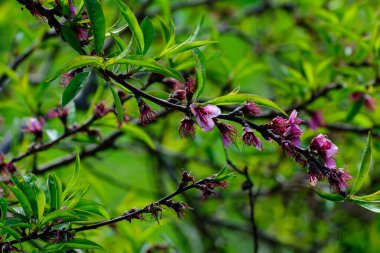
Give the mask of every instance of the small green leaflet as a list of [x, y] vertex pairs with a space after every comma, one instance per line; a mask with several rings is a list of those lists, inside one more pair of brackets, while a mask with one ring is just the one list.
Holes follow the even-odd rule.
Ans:
[[120, 98], [117, 93], [112, 87], [113, 86], [109, 86], [111, 90], [114, 100], [117, 113], [120, 126], [123, 122], [123, 118], [124, 118], [123, 114], [123, 110], [122, 105], [120, 99]]
[[336, 194], [324, 192], [317, 190], [319, 189], [314, 188], [313, 189], [319, 196], [323, 198], [331, 201], [338, 202], [343, 201], [345, 198], [339, 194]]
[[81, 54], [84, 52], [75, 32], [71, 29], [71, 27], [67, 25], [63, 25], [61, 29], [62, 29], [62, 34], [66, 42], [74, 49], [79, 53]]
[[221, 171], [213, 178], [214, 181], [218, 181], [218, 182], [226, 180], [231, 178], [232, 177], [236, 176], [235, 173], [229, 173], [226, 167], [223, 167]]
[[111, 59], [107, 62], [107, 65], [123, 64], [127, 64], [134, 65], [141, 67], [145, 67], [149, 71], [162, 74], [169, 77], [172, 77], [180, 81], [184, 82], [184, 78], [182, 76], [177, 70], [167, 67], [164, 66], [160, 64], [156, 61], [150, 58], [145, 56], [134, 55], [132, 56], [128, 56], [122, 59], [114, 61], [115, 60]]
[[144, 41], [144, 45], [143, 55], [145, 55], [149, 49], [154, 38], [155, 32], [153, 25], [151, 21], [148, 17], [145, 17], [143, 21], [142, 20], [141, 28], [143, 33]]
[[56, 175], [52, 174], [54, 175], [49, 175], [48, 180], [48, 185], [50, 197], [50, 211], [52, 211], [59, 210], [61, 207], [63, 202], [63, 198], [62, 185], [59, 179]]
[[163, 51], [159, 57], [160, 58], [164, 57], [165, 56], [170, 56], [174, 55], [197, 48], [203, 46], [210, 44], [217, 43], [216, 41], [197, 41], [193, 42], [185, 42], [175, 46], [167, 49]]
[[46, 82], [50, 82], [52, 81], [62, 74], [65, 73], [69, 72], [69, 71], [80, 67], [91, 66], [99, 67], [103, 67], [103, 58], [98, 56], [78, 56], [69, 62], [62, 68], [45, 81]]
[[7, 216], [7, 200], [5, 198], [1, 197], [0, 198], [0, 204], [1, 216], [0, 216], [2, 221], [6, 220]]
[[285, 111], [272, 101], [266, 98], [258, 96], [259, 95], [249, 94], [231, 94], [229, 95], [221, 96], [206, 102], [204, 103], [206, 104], [223, 105], [227, 105], [240, 104], [245, 102], [246, 101], [252, 101], [256, 103], [258, 105], [265, 106], [276, 110], [280, 112], [285, 115], [287, 115]]
[[121, 0], [113, 0], [117, 3], [116, 4], [121, 12], [121, 13], [127, 22], [137, 43], [138, 48], [141, 53], [144, 52], [145, 46], [143, 33], [135, 16], [131, 10], [126, 3], [125, 3]]
[[105, 37], [105, 19], [102, 8], [98, 1], [99, 0], [84, 0], [84, 3], [88, 13], [91, 24], [91, 27], [93, 31], [95, 44], [95, 50], [98, 54], [102, 51], [104, 43]]
[[52, 253], [60, 251], [58, 250], [71, 249], [79, 249], [92, 250], [90, 249], [99, 250], [104, 250], [103, 247], [96, 243], [86, 239], [79, 238], [75, 238], [64, 242], [53, 243], [45, 245], [41, 252], [46, 253], [50, 252]]
[[81, 72], [83, 73], [79, 73], [73, 77], [73, 78], [65, 89], [62, 96], [62, 107], [65, 107], [68, 103], [72, 101], [82, 88], [83, 84], [87, 78], [89, 74], [89, 72]]
[[356, 178], [356, 182], [355, 183], [350, 194], [350, 195], [354, 194], [358, 191], [359, 191], [368, 175], [369, 171], [371, 167], [372, 153], [372, 138], [371, 133], [368, 133], [368, 136], [365, 149], [363, 153], [362, 160], [358, 174]]
[[198, 86], [196, 91], [194, 95], [195, 97], [199, 97], [202, 94], [205, 87], [206, 77], [206, 63], [205, 58], [202, 52], [197, 48], [196, 47], [193, 51], [196, 64], [196, 77]]

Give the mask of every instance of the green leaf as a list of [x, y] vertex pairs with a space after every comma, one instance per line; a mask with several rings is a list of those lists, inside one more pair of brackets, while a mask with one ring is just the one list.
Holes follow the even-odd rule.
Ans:
[[62, 74], [65, 73], [69, 72], [71, 70], [82, 67], [88, 66], [103, 67], [103, 58], [102, 58], [98, 56], [78, 56], [69, 62], [62, 68], [45, 81], [46, 82], [50, 82], [55, 79]]
[[204, 103], [206, 104], [223, 105], [227, 105], [240, 104], [245, 102], [246, 101], [252, 101], [259, 105], [268, 107], [276, 110], [284, 114], [285, 115], [287, 115], [285, 111], [284, 111], [276, 104], [272, 101], [266, 98], [261, 97], [257, 95], [251, 94], [231, 94], [229, 95], [221, 96], [206, 102]]
[[18, 240], [22, 237], [21, 236], [17, 231], [12, 228], [8, 226], [5, 226], [0, 224], [0, 230], [2, 230], [14, 237], [17, 241]]
[[236, 176], [236, 173], [229, 173], [227, 168], [225, 167], [223, 167], [221, 171], [213, 178], [214, 181], [218, 181], [218, 182], [226, 180]]
[[66, 198], [69, 194], [77, 185], [77, 181], [79, 174], [80, 164], [80, 160], [79, 151], [80, 150], [76, 149], [76, 158], [74, 170], [74, 173], [70, 181], [66, 187], [63, 194], [63, 198], [66, 199]]
[[136, 55], [132, 56], [127, 56], [126, 58], [114, 61], [115, 60], [109, 60], [106, 65], [123, 64], [129, 64], [147, 68], [147, 71], [149, 71], [162, 74], [169, 77], [172, 77], [180, 81], [184, 82], [184, 80], [182, 76], [179, 72], [174, 69], [167, 67], [164, 66], [160, 64], [156, 61], [148, 57], [144, 56], [141, 56]]
[[84, 249], [91, 250], [89, 249], [100, 250], [104, 250], [103, 247], [96, 243], [86, 239], [79, 238], [75, 238], [64, 242], [53, 243], [45, 245], [41, 252], [47, 253], [50, 252], [56, 252], [57, 250], [70, 249]]
[[117, 44], [120, 50], [123, 51], [127, 48], [127, 47], [123, 40], [116, 34], [112, 32], [110, 34], [111, 36]]
[[84, 0], [84, 3], [91, 23], [91, 27], [93, 31], [95, 43], [95, 50], [98, 54], [102, 51], [104, 43], [105, 37], [105, 19], [102, 8], [98, 1], [99, 0]]
[[58, 210], [61, 208], [63, 201], [63, 197], [62, 186], [61, 182], [57, 176], [53, 174], [54, 175], [49, 175], [48, 180], [48, 185], [50, 197], [50, 212], [57, 210]]
[[76, 74], [67, 86], [64, 91], [62, 97], [62, 107], [65, 107], [68, 103], [72, 101], [82, 88], [83, 84], [87, 78], [89, 74], [89, 72], [84, 72]]
[[177, 54], [194, 49], [195, 48], [196, 48], [210, 44], [217, 43], [216, 41], [194, 41], [196, 42], [192, 42], [182, 43], [173, 47], [169, 48], [165, 50], [161, 53], [160, 58], [164, 56], [171, 56]]
[[39, 220], [43, 215], [45, 210], [46, 198], [44, 193], [35, 183], [37, 179], [35, 175], [31, 174], [28, 174], [24, 176], [24, 182], [20, 181], [17, 185], [24, 193], [28, 199], [33, 211], [34, 216]]
[[1, 197], [0, 198], [0, 206], [1, 216], [0, 216], [2, 221], [6, 220], [7, 216], [7, 200], [5, 198]]
[[206, 63], [205, 58], [202, 52], [197, 48], [193, 50], [196, 63], [196, 77], [198, 86], [196, 91], [194, 95], [195, 97], [199, 97], [202, 94], [205, 87], [206, 77]]
[[156, 148], [153, 141], [149, 135], [143, 130], [139, 127], [135, 125], [129, 124], [125, 124], [122, 128], [122, 130], [126, 132], [126, 134], [131, 136], [144, 142], [152, 149], [155, 150]]
[[113, 0], [117, 3], [116, 4], [121, 12], [121, 13], [129, 25], [129, 26], [136, 41], [140, 52], [144, 52], [145, 46], [143, 33], [135, 16], [126, 3], [125, 3], [121, 0]]
[[350, 198], [349, 201], [353, 203], [369, 210], [376, 213], [380, 213], [380, 203], [376, 202], [370, 202], [366, 201], [358, 200], [354, 198]]
[[345, 198], [342, 196], [338, 194], [329, 193], [320, 191], [318, 189], [314, 188], [312, 189], [321, 197], [328, 200], [336, 202], [343, 201]]
[[98, 215], [108, 220], [109, 218], [110, 220], [109, 214], [108, 214], [103, 206], [98, 204], [99, 205], [87, 205], [79, 207], [75, 207], [73, 210], [78, 213], [82, 213], [86, 214], [86, 217], [89, 214], [93, 214]]
[[27, 197], [25, 195], [21, 190], [15, 187], [10, 186], [9, 188], [16, 197], [20, 204], [24, 212], [24, 213], [27, 217], [31, 217], [32, 211], [32, 209]]
[[74, 211], [70, 210], [57, 210], [55, 211], [50, 213], [43, 217], [42, 218], [40, 222], [41, 225], [43, 225], [49, 222], [56, 222], [58, 218], [66, 221], [76, 221], [80, 219], [80, 218]]
[[352, 121], [355, 117], [360, 111], [364, 103], [364, 101], [365, 100], [361, 99], [359, 100], [353, 104], [353, 105], [347, 115], [346, 120], [348, 122]]
[[84, 52], [75, 32], [71, 29], [71, 27], [67, 25], [63, 25], [62, 28], [62, 34], [66, 42], [74, 49], [79, 53], [81, 54]]
[[370, 169], [371, 168], [372, 152], [372, 137], [370, 132], [369, 131], [366, 146], [363, 153], [362, 160], [358, 174], [353, 188], [350, 194], [354, 194], [359, 191], [367, 177]]
[[114, 100], [117, 113], [120, 126], [123, 122], [123, 118], [124, 118], [123, 114], [123, 110], [122, 105], [120, 99], [120, 98], [115, 90], [110, 86], [110, 87]]
[[148, 17], [145, 17], [141, 24], [141, 28], [143, 33], [144, 41], [144, 48], [143, 55], [145, 55], [149, 49], [154, 38], [155, 32], [153, 25], [151, 21]]

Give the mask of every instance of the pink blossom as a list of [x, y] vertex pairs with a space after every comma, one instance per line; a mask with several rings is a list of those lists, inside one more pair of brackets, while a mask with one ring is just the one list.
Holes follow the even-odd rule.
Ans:
[[317, 182], [323, 180], [325, 177], [321, 171], [317, 166], [312, 163], [310, 165], [309, 163], [309, 168], [308, 172], [309, 176], [309, 182], [311, 186], [315, 186]]
[[330, 186], [333, 189], [337, 192], [344, 195], [346, 194], [345, 188], [349, 185], [347, 182], [347, 181], [352, 179], [352, 177], [349, 173], [349, 172], [341, 168], [340, 169], [334, 168], [329, 171], [328, 175], [327, 175]]
[[316, 111], [312, 113], [312, 116], [308, 123], [309, 127], [313, 130], [315, 130], [320, 127], [324, 126], [325, 122], [324, 123], [324, 118], [321, 112], [322, 111]]
[[243, 113], [244, 114], [249, 116], [253, 116], [261, 113], [261, 109], [252, 101], [248, 102], [244, 102], [241, 108]]
[[235, 141], [237, 136], [237, 130], [235, 126], [228, 124], [220, 122], [219, 123], [218, 121], [217, 126], [221, 134], [224, 147], [228, 147], [230, 143]]
[[186, 116], [185, 118], [181, 120], [180, 125], [178, 129], [179, 134], [181, 138], [185, 137], [186, 138], [191, 137], [189, 138], [194, 138], [195, 136], [195, 132], [196, 130], [194, 121], [189, 117]]
[[364, 98], [364, 104], [367, 109], [370, 110], [374, 111], [376, 108], [376, 102], [371, 96], [367, 95], [365, 95]]
[[75, 75], [74, 71], [69, 71], [71, 72], [64, 73], [60, 75], [61, 79], [60, 84], [62, 85], [60, 86], [66, 87], [68, 85]]
[[262, 144], [259, 138], [256, 136], [255, 135], [253, 131], [250, 127], [246, 126], [243, 128], [243, 132], [242, 137], [244, 143], [249, 146], [253, 145], [254, 146], [259, 150], [262, 151], [263, 149]]
[[338, 151], [338, 147], [328, 139], [326, 135], [320, 134], [312, 139], [309, 149], [316, 152], [320, 155], [321, 155], [325, 162], [325, 166], [329, 168], [336, 168], [336, 163], [333, 157]]
[[157, 113], [154, 112], [149, 105], [139, 98], [138, 100], [138, 104], [140, 112], [139, 122], [141, 125], [145, 125], [150, 123], [156, 120], [158, 117]]
[[97, 117], [102, 117], [109, 113], [110, 112], [112, 112], [112, 109], [108, 108], [107, 107], [104, 101], [99, 102], [96, 106], [95, 104], [94, 112], [94, 116]]
[[0, 172], [1, 172], [3, 176], [11, 174], [12, 176], [16, 170], [16, 168], [12, 162], [7, 163], [6, 161], [5, 163], [5, 158], [4, 154], [0, 153]]
[[217, 106], [213, 105], [208, 105], [203, 107], [199, 105], [197, 106], [191, 103], [190, 108], [194, 116], [196, 117], [197, 123], [201, 129], [205, 131], [209, 131], [213, 129], [215, 125], [213, 118], [218, 117], [221, 113], [221, 111]]
[[300, 144], [300, 136], [303, 134], [301, 129], [299, 126], [300, 122], [301, 124], [303, 119], [297, 118], [298, 113], [295, 109], [288, 118], [290, 119], [287, 120], [279, 116], [278, 116], [271, 121], [271, 122], [267, 124], [268, 128], [275, 134], [285, 139], [285, 140], [289, 140], [293, 145], [299, 146]]
[[289, 117], [288, 124], [288, 126], [286, 130], [285, 135], [289, 141], [290, 140], [294, 145], [299, 146], [300, 146], [300, 136], [303, 134], [301, 129], [299, 126], [300, 123], [302, 123], [302, 119], [298, 118], [297, 117], [298, 112], [295, 110], [293, 110], [293, 111]]
[[185, 90], [177, 89], [179, 90], [175, 90], [170, 96], [168, 101], [173, 103], [177, 103], [182, 101], [185, 100], [186, 96], [186, 92]]
[[36, 119], [38, 118], [29, 118], [26, 123], [26, 126], [23, 130], [26, 132], [32, 133], [39, 137], [43, 135], [42, 134], [44, 123], [44, 119], [42, 118]]
[[196, 80], [193, 75], [190, 75], [188, 79], [185, 84], [186, 90], [186, 92], [190, 94], [194, 94], [196, 91], [198, 87], [198, 85], [196, 81]]
[[183, 89], [185, 86], [184, 84], [176, 79], [172, 78], [165, 78], [163, 81], [163, 83], [167, 85], [171, 89], [175, 90], [179, 89]]

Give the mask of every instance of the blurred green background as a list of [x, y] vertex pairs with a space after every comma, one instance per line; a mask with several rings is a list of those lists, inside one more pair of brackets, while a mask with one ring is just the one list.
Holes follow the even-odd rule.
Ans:
[[[339, 146], [338, 166], [345, 166], [355, 177], [365, 144], [366, 128], [372, 128], [374, 135], [374, 165], [361, 193], [366, 194], [379, 190], [379, 109], [372, 111], [362, 106], [351, 120], [347, 116], [356, 105], [349, 99], [352, 92], [361, 91], [379, 101], [380, 1], [321, 1], [257, 1], [253, 0], [213, 1], [182, 1], [155, 0], [149, 1], [127, 1], [140, 19], [150, 16], [157, 31], [151, 55], [162, 47], [158, 16], [174, 21], [178, 42], [186, 39], [199, 22], [204, 18], [200, 38], [219, 41], [202, 49], [207, 59], [207, 86], [200, 100], [207, 100], [239, 88], [241, 93], [252, 93], [271, 98], [284, 109], [291, 109], [310, 99], [313, 93], [331, 84], [343, 84], [344, 88], [331, 91], [301, 109], [299, 116], [307, 123], [313, 111], [322, 111], [326, 125], [314, 131], [304, 124], [302, 142], [305, 148], [316, 134], [324, 133]], [[333, 203], [318, 197], [309, 186], [307, 172], [285, 154], [277, 144], [265, 142], [263, 153], [251, 147], [232, 146], [227, 149], [230, 159], [240, 168], [248, 166], [255, 190], [255, 219], [259, 233], [259, 252], [380, 252], [380, 217], [374, 213], [349, 203]], [[115, 217], [134, 207], [142, 207], [174, 190], [180, 174], [185, 169], [198, 178], [216, 173], [227, 164], [225, 153], [218, 132], [203, 133], [199, 128], [195, 140], [180, 139], [177, 130], [182, 114], [173, 113], [144, 128], [155, 144], [155, 150], [148, 147], [144, 142], [127, 132], [117, 140], [114, 146], [93, 156], [82, 159], [81, 180], [84, 185], [91, 185], [89, 197], [104, 203], [111, 216]], [[48, 110], [59, 105], [63, 90], [58, 80], [51, 82], [41, 97], [41, 82], [78, 54], [59, 38], [41, 38], [50, 29], [43, 20], [36, 19], [15, 1], [0, 1], [0, 75], [9, 76], [2, 81], [0, 97], [0, 131], [1, 151], [12, 157], [26, 150], [32, 141], [32, 137], [19, 131], [27, 117], [45, 115]], [[252, 252], [252, 235], [247, 192], [240, 189], [245, 177], [238, 176], [231, 180], [227, 190], [219, 191], [205, 203], [195, 190], [175, 199], [185, 201], [192, 208], [181, 221], [172, 210], [164, 210], [159, 224], [148, 216], [146, 221], [121, 222], [115, 225], [87, 232], [81, 235], [99, 243], [110, 252]], [[104, 85], [104, 81], [93, 76], [75, 102], [70, 105], [70, 122], [82, 123], [92, 113], [93, 105], [102, 99], [111, 106], [113, 98], [106, 88], [97, 97], [94, 92]], [[73, 152], [76, 146], [82, 148], [100, 143], [103, 139], [83, 134], [79, 134], [38, 156], [38, 164], [42, 166]], [[102, 0], [108, 28], [121, 19], [113, 2], [109, 0]], [[112, 114], [94, 125], [103, 137], [115, 130], [117, 121]], [[193, 63], [191, 54], [176, 57], [172, 65], [177, 69], [189, 74]], [[58, 120], [48, 120], [45, 125], [45, 141], [64, 131]], [[167, 98], [171, 91], [163, 84], [156, 83], [147, 89], [151, 94]], [[73, 163], [54, 170], [67, 183], [73, 170]], [[27, 50], [31, 50], [31, 55], [14, 70], [9, 69], [10, 64]], [[139, 115], [135, 100], [123, 105], [131, 119]], [[27, 172], [34, 162], [30, 158], [16, 164], [19, 171]], [[263, 116], [252, 120], [261, 123], [270, 121], [272, 114], [264, 108]], [[328, 183], [318, 183], [320, 189], [329, 190]], [[124, 34], [121, 38], [126, 42], [130, 41], [130, 35]], [[163, 246], [163, 251], [153, 250], [158, 245]], [[41, 183], [47, 177], [47, 173], [41, 176]], [[113, 44], [108, 53], [117, 47]], [[73, 1], [77, 7], [80, 1]]]

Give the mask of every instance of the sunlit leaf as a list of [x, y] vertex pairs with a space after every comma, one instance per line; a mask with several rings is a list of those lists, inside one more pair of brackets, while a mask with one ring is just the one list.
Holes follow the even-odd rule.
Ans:
[[363, 153], [362, 160], [358, 174], [356, 177], [356, 180], [354, 185], [350, 194], [354, 194], [361, 189], [362, 186], [368, 175], [369, 171], [371, 167], [372, 153], [372, 137], [370, 132], [367, 139], [366, 146]]
[[62, 96], [62, 107], [65, 107], [68, 103], [72, 101], [82, 88], [83, 84], [87, 78], [89, 74], [89, 72], [83, 72], [75, 75], [65, 89]]
[[141, 27], [143, 33], [144, 41], [144, 45], [145, 45], [143, 53], [145, 55], [146, 53], [149, 49], [152, 43], [154, 38], [155, 32], [153, 25], [151, 21], [147, 16], [142, 22]]
[[50, 252], [57, 252], [57, 250], [72, 249], [96, 250], [103, 250], [103, 247], [102, 247], [98, 244], [89, 240], [80, 238], [74, 238], [76, 239], [72, 239], [65, 242], [61, 242], [49, 244], [45, 245], [41, 252], [47, 253]]
[[100, 53], [102, 51], [104, 43], [105, 37], [105, 19], [102, 8], [98, 1], [99, 0], [84, 0], [84, 3], [91, 23], [91, 27], [94, 35], [95, 47], [95, 49], [96, 53]]
[[167, 67], [164, 66], [160, 64], [156, 61], [148, 57], [144, 56], [128, 56], [124, 58], [116, 61], [110, 61], [106, 64], [108, 65], [121, 64], [128, 64], [146, 68], [148, 72], [149, 71], [162, 74], [169, 77], [172, 77], [178, 80], [183, 81], [184, 81], [183, 77], [182, 76], [179, 72], [174, 69]]
[[137, 43], [138, 49], [139, 47], [140, 52], [144, 52], [145, 47], [144, 44], [144, 38], [143, 33], [135, 16], [126, 3], [121, 0], [114, 0], [121, 13], [127, 22]]
[[321, 191], [315, 188], [312, 189], [321, 197], [328, 200], [336, 202], [339, 202], [344, 200], [344, 197], [342, 195], [338, 194], [330, 193]]
[[252, 101], [256, 103], [258, 105], [265, 106], [276, 110], [286, 115], [286, 112], [282, 109], [276, 104], [272, 101], [266, 98], [258, 96], [259, 95], [249, 94], [230, 94], [232, 95], [227, 95], [215, 98], [206, 102], [205, 103], [205, 104], [224, 105], [228, 105], [241, 104], [245, 102], [246, 101]]

